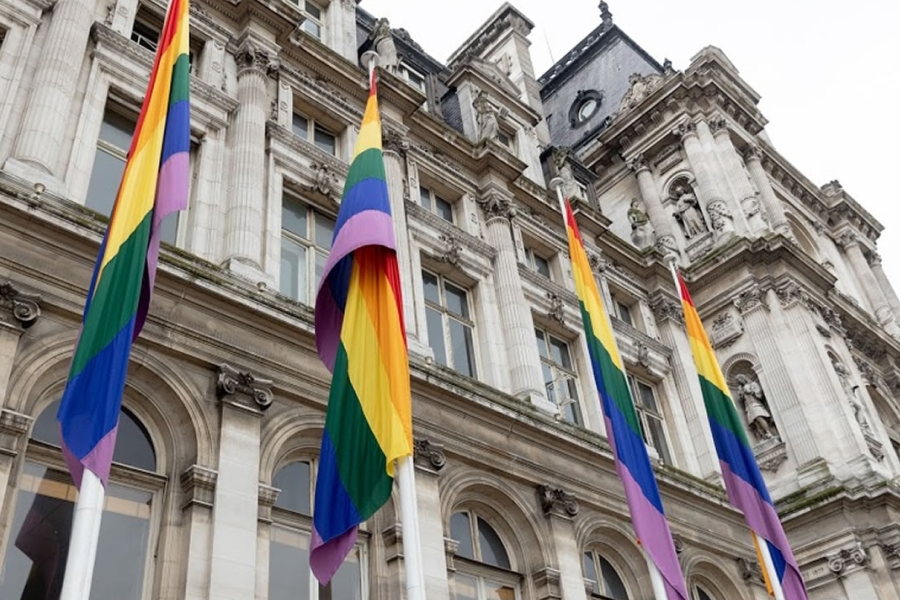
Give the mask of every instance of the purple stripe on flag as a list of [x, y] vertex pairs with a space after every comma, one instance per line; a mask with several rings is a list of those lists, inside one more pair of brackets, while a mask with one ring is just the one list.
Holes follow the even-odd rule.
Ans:
[[79, 460], [69, 449], [61, 435], [61, 441], [63, 456], [77, 489], [80, 489], [84, 469], [86, 468], [96, 474], [105, 488], [107, 484], [116, 442], [118, 424], [113, 429], [102, 438], [93, 449], [83, 460]]
[[[647, 499], [638, 483], [624, 464], [616, 459], [616, 466], [618, 474], [623, 483], [634, 529], [639, 541], [661, 573], [665, 583], [669, 600], [689, 600], [681, 590], [680, 583], [683, 579], [668, 524], [664, 515]], [[612, 438], [610, 434], [612, 425], [609, 419], [605, 418], [608, 439]]]
[[317, 580], [328, 582], [337, 571], [352, 548], [356, 541], [358, 528], [354, 527], [327, 543], [323, 542], [317, 530], [313, 527], [309, 561], [310, 567]]

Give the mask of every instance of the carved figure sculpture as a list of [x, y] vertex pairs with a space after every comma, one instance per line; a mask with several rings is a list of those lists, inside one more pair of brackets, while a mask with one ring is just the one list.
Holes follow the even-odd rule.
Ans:
[[844, 365], [832, 358], [832, 365], [838, 377], [845, 395], [854, 412], [854, 416], [864, 433], [871, 435], [872, 431], [871, 427], [865, 415], [865, 409], [858, 395], [858, 390], [859, 386], [854, 384], [851, 380], [849, 372]]
[[685, 238], [690, 239], [707, 231], [708, 229], [702, 214], [699, 208], [698, 200], [690, 187], [682, 184], [675, 185], [672, 194], [676, 201], [676, 218], [679, 222], [682, 228]]
[[738, 388], [738, 394], [741, 399], [748, 424], [753, 434], [760, 440], [764, 440], [776, 437], [777, 431], [773, 420], [768, 408], [761, 388], [758, 383], [741, 374], [735, 378]]
[[707, 211], [713, 228], [717, 233], [722, 234], [734, 231], [732, 215], [723, 201], [719, 200], [715, 200], [707, 205]]
[[649, 222], [649, 218], [645, 211], [640, 208], [640, 204], [637, 199], [633, 199], [627, 214], [631, 226], [632, 232], [631, 236], [633, 242], [637, 247], [642, 249], [654, 243], [654, 231]]
[[371, 35], [373, 41], [373, 45], [379, 56], [379, 64], [383, 69], [392, 73], [396, 73], [399, 63], [399, 58], [389, 22], [387, 18], [380, 18], [376, 22]]
[[500, 132], [498, 116], [496, 111], [490, 102], [486, 92], [480, 91], [473, 102], [476, 113], [476, 120], [478, 127], [478, 132], [477, 141], [492, 140], [497, 140]]

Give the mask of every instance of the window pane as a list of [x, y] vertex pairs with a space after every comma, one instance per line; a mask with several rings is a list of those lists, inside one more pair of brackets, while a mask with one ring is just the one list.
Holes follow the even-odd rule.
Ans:
[[471, 328], [453, 319], [449, 319], [450, 333], [453, 361], [453, 368], [457, 371], [465, 375], [472, 377], [477, 377], [474, 354], [474, 346]]
[[312, 35], [317, 38], [321, 38], [321, 28], [319, 24], [311, 20], [305, 20], [302, 26], [304, 30]]
[[106, 110], [102, 121], [99, 139], [121, 150], [124, 155], [129, 150], [136, 122], [113, 111]]
[[443, 322], [443, 317], [441, 313], [431, 308], [426, 308], [426, 320], [429, 343], [434, 353], [436, 362], [444, 366], [449, 366], [445, 345]]
[[[68, 474], [54, 471], [33, 463], [26, 463], [22, 477], [15, 512], [12, 516], [10, 540], [0, 581], [0, 599], [58, 598], [67, 557], [76, 491]], [[94, 572], [91, 597], [137, 600], [141, 597], [148, 541], [151, 494], [112, 484], [108, 487], [96, 561], [104, 566]]]
[[313, 3], [307, 1], [305, 4], [305, 10], [308, 15], [317, 20], [321, 20], [321, 9]]
[[292, 120], [292, 131], [297, 135], [304, 139], [308, 139], [309, 133], [309, 122], [304, 116], [294, 113]]
[[549, 262], [544, 258], [535, 254], [533, 256], [534, 258], [535, 270], [542, 275], [549, 279], [551, 275], [550, 274], [550, 269]]
[[699, 587], [696, 587], [697, 596], [697, 600], [712, 600], [712, 597], [704, 590], [698, 586]]
[[162, 221], [160, 229], [160, 241], [174, 245], [176, 241], [177, 228], [179, 219], [179, 213], [176, 212], [169, 215]]
[[515, 589], [507, 585], [500, 583], [485, 580], [486, 600], [515, 600]]
[[572, 369], [571, 357], [570, 359], [567, 343], [556, 338], [550, 337], [551, 354], [552, 360], [558, 364], [568, 369]]
[[668, 449], [663, 422], [661, 420], [651, 417], [647, 417], [647, 423], [650, 430], [651, 440], [652, 445], [656, 449], [665, 464], [673, 464], [671, 456]]
[[306, 260], [307, 248], [288, 239], [282, 237], [281, 250], [280, 292], [285, 295], [301, 302], [306, 302], [307, 283], [306, 278]]
[[302, 461], [287, 464], [279, 470], [273, 479], [273, 486], [280, 489], [275, 505], [304, 515], [311, 515], [310, 504], [310, 463]]
[[592, 552], [586, 552], [583, 556], [583, 570], [584, 578], [593, 581], [592, 589], [592, 593], [596, 594], [600, 594], [599, 580], [597, 574]]
[[[564, 405], [562, 411], [565, 420], [576, 425], [582, 425], [582, 419], [579, 405], [577, 401], [577, 396], [571, 395], [569, 397], [571, 400]], [[573, 382], [567, 382], [571, 384]]]
[[506, 569], [510, 569], [510, 563], [506, 551], [500, 538], [492, 527], [480, 518], [477, 519], [479, 539], [479, 547], [481, 554], [481, 562]]
[[478, 600], [477, 583], [477, 579], [473, 577], [457, 572], [454, 577], [456, 594], [456, 600]]
[[550, 401], [556, 403], [557, 401], [557, 397], [555, 389], [555, 383], [553, 382], [554, 376], [552, 369], [547, 363], [542, 362], [541, 366], [546, 390]]
[[308, 566], [308, 547], [309, 539], [307, 534], [274, 525], [271, 529], [271, 536], [269, 560], [269, 581], [268, 600], [309, 600], [310, 572]]
[[637, 382], [637, 387], [639, 391], [640, 401], [643, 406], [656, 414], [660, 414], [658, 408], [655, 398], [653, 388], [641, 382]]
[[310, 304], [315, 305], [315, 296], [324, 271], [325, 264], [327, 261], [327, 254], [320, 252], [316, 252], [315, 263], [315, 280], [311, 282], [309, 292], [311, 300]]
[[358, 548], [354, 547], [337, 571], [327, 587], [319, 586], [319, 600], [361, 600], [361, 580]]
[[124, 171], [125, 165], [125, 159], [111, 154], [106, 150], [98, 147], [93, 165], [87, 194], [85, 202], [85, 206], [99, 213], [109, 217], [112, 211]]
[[450, 312], [464, 318], [469, 318], [469, 311], [467, 299], [467, 292], [461, 288], [445, 282], [446, 309]]
[[545, 358], [549, 358], [547, 351], [547, 346], [545, 336], [543, 332], [536, 329], [535, 332], [538, 350], [541, 357]]
[[440, 217], [449, 222], [453, 223], [453, 209], [451, 204], [442, 198], [435, 196], [435, 206], [436, 212]]
[[159, 30], [145, 23], [135, 20], [132, 32], [130, 39], [145, 48], [154, 52], [156, 51], [159, 38]]
[[465, 558], [474, 559], [474, 552], [470, 521], [468, 513], [462, 512], [458, 512], [451, 515], [450, 528], [450, 534], [452, 539], [459, 542], [457, 551], [457, 555]]
[[336, 152], [336, 137], [316, 124], [314, 134], [314, 142], [316, 146], [328, 153], [334, 155]]
[[633, 320], [631, 314], [630, 308], [626, 305], [622, 303], [617, 301], [618, 314], [620, 319], [625, 322], [629, 325], [634, 326]]
[[420, 202], [421, 206], [422, 206], [430, 211], [432, 206], [431, 197], [431, 193], [429, 189], [423, 186], [420, 186]]
[[316, 212], [315, 217], [315, 242], [318, 247], [325, 249], [330, 249], [331, 247], [335, 224], [335, 220], [320, 214]]
[[282, 229], [288, 231], [296, 236], [308, 239], [309, 235], [308, 230], [308, 208], [304, 205], [288, 195], [284, 195], [282, 201]]
[[625, 587], [619, 575], [612, 565], [604, 557], [598, 557], [604, 586], [603, 593], [613, 600], [629, 600]]
[[422, 272], [423, 280], [424, 295], [425, 299], [437, 305], [441, 305], [439, 287], [437, 277], [427, 272]]

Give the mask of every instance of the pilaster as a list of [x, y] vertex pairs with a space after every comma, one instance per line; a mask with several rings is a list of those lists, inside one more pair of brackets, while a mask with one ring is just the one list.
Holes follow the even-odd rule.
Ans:
[[480, 200], [486, 223], [485, 240], [497, 249], [495, 272], [495, 283], [501, 321], [505, 337], [513, 394], [528, 399], [540, 408], [555, 413], [557, 409], [544, 396], [539, 354], [535, 340], [533, 319], [525, 299], [521, 280], [519, 274], [515, 247], [511, 230], [511, 220], [516, 216], [516, 209], [507, 191], [492, 187], [483, 191]]
[[678, 253], [678, 248], [676, 243], [671, 218], [664, 209], [653, 175], [650, 170], [646, 158], [640, 153], [628, 162], [628, 167], [635, 173], [643, 202], [647, 210], [647, 215], [656, 234], [656, 246], [663, 254]]
[[769, 218], [769, 223], [774, 231], [793, 240], [793, 234], [782, 203], [777, 197], [762, 163], [762, 151], [757, 145], [749, 145], [745, 152], [745, 160], [752, 179], [760, 195], [765, 210]]
[[20, 337], [28, 327], [32, 326], [40, 316], [41, 312], [40, 308], [41, 300], [40, 296], [21, 293], [11, 281], [0, 280], [0, 409], [5, 405], [7, 390]]
[[210, 578], [213, 505], [218, 474], [215, 470], [195, 464], [187, 468], [180, 477], [181, 487], [186, 498], [182, 507], [184, 526], [187, 538], [187, 554], [186, 577], [184, 596], [185, 600], [207, 600]]
[[420, 437], [414, 441], [416, 480], [416, 488], [419, 517], [420, 538], [422, 545], [422, 559], [424, 568], [425, 588], [425, 598], [441, 600], [450, 599], [449, 583], [446, 565], [446, 553], [440, 497], [439, 480], [440, 472], [446, 464], [446, 459], [442, 445]]
[[235, 113], [232, 127], [233, 143], [231, 154], [231, 184], [228, 197], [228, 207], [225, 213], [225, 259], [228, 267], [237, 274], [255, 282], [265, 281], [274, 287], [274, 281], [264, 273], [262, 258], [264, 223], [266, 154], [260, 150], [265, 147], [267, 117], [269, 113], [267, 86], [268, 73], [277, 68], [274, 54], [252, 39], [246, 38], [234, 58], [237, 64], [237, 97], [239, 104]]
[[64, 140], [89, 37], [95, 4], [94, 0], [57, 0], [51, 16], [47, 33], [12, 155], [3, 169], [26, 180], [42, 183], [48, 191], [65, 196], [65, 186], [60, 173], [61, 162], [60, 150], [65, 147]]
[[848, 258], [851, 267], [858, 276], [864, 292], [870, 303], [873, 312], [877, 320], [884, 328], [887, 333], [894, 337], [900, 336], [900, 330], [885, 296], [878, 282], [863, 253], [858, 235], [850, 231], [845, 231], [836, 241], [843, 249]]
[[218, 367], [216, 390], [220, 403], [220, 429], [218, 471], [214, 500], [211, 560], [208, 597], [223, 600], [245, 600], [255, 597], [257, 566], [259, 503], [259, 477], [260, 417], [273, 401], [271, 382], [223, 364]]
[[271, 486], [260, 483], [258, 489], [258, 530], [256, 593], [256, 600], [267, 600], [269, 596], [268, 590], [271, 535], [272, 524], [271, 511], [280, 490]]
[[548, 600], [561, 598], [567, 600], [583, 600], [587, 598], [582, 565], [583, 561], [581, 552], [578, 546], [572, 520], [579, 513], [579, 505], [574, 494], [547, 484], [537, 486], [537, 497], [544, 515], [548, 521], [551, 545], [556, 553], [556, 564], [548, 567], [535, 574], [534, 581], [538, 593], [537, 597], [542, 600]]
[[733, 194], [734, 202], [733, 207], [741, 217], [740, 224], [747, 227], [746, 231], [752, 235], [758, 234], [766, 229], [766, 224], [762, 216], [761, 204], [744, 169], [731, 137], [728, 123], [724, 117], [719, 116], [710, 120], [709, 127], [713, 135], [715, 152], [726, 175], [725, 179]]

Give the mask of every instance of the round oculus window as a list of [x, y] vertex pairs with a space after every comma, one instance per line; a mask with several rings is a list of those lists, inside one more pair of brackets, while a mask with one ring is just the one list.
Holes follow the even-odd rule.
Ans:
[[596, 111], [598, 107], [598, 101], [593, 98], [585, 99], [579, 106], [577, 112], [578, 120], [582, 122], [590, 118]]

